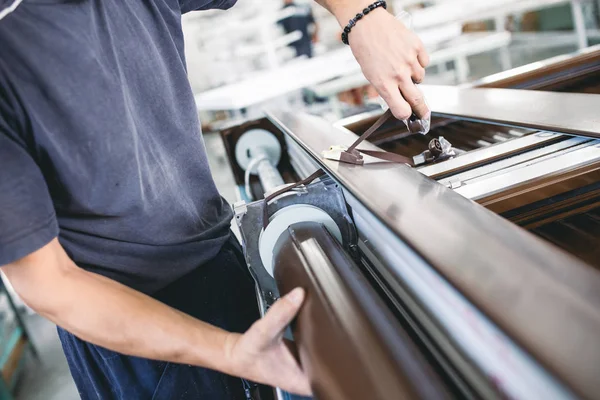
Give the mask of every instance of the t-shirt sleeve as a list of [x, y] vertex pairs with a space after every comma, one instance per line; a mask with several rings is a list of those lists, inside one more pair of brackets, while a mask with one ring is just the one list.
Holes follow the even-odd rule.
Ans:
[[191, 11], [202, 10], [215, 9], [219, 9], [223, 10], [231, 8], [235, 4], [237, 0], [179, 0], [180, 7], [182, 13], [186, 13]]
[[13, 262], [41, 248], [58, 235], [58, 227], [52, 201], [44, 178], [38, 166], [19, 137], [0, 114], [0, 266]]

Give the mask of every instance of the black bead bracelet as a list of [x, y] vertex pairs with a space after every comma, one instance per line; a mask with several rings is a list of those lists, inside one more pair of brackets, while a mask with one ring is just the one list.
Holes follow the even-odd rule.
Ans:
[[349, 45], [349, 41], [348, 36], [352, 29], [356, 24], [360, 20], [367, 15], [372, 11], [380, 7], [387, 9], [387, 5], [386, 1], [382, 0], [378, 0], [364, 9], [363, 9], [362, 13], [358, 13], [353, 19], [351, 19], [344, 29], [341, 36], [343, 44]]

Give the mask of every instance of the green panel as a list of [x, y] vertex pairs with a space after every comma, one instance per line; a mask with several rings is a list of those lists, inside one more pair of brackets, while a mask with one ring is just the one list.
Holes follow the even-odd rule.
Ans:
[[9, 340], [4, 344], [2, 344], [3, 350], [2, 348], [2, 353], [0, 356], [0, 369], [3, 369], [11, 354], [18, 342], [22, 335], [22, 331], [20, 327], [16, 327], [12, 333]]
[[540, 10], [537, 12], [539, 20], [539, 26], [541, 31], [574, 30], [571, 6], [567, 4], [565, 5], [558, 6]]
[[13, 397], [8, 387], [0, 375], [0, 400], [13, 400]]
[[26, 345], [23, 351], [22, 355], [19, 359], [16, 367], [14, 372], [12, 376], [11, 382], [9, 383], [9, 387], [11, 391], [15, 391], [14, 390], [22, 372], [24, 371], [25, 365], [27, 361], [26, 358], [26, 354], [29, 349], [30, 351], [30, 346]]

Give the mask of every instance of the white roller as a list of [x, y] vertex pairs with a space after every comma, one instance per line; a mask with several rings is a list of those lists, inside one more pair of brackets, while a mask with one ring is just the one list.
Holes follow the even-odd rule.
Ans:
[[342, 239], [341, 232], [334, 220], [325, 212], [319, 208], [311, 205], [298, 204], [286, 207], [278, 211], [270, 218], [270, 222], [266, 229], [262, 230], [259, 239], [259, 251], [261, 259], [265, 268], [272, 277], [273, 275], [273, 252], [276, 242], [280, 237], [291, 225], [302, 222], [313, 222], [322, 223], [329, 232], [341, 243]]
[[[270, 132], [263, 129], [251, 129], [243, 134], [238, 141], [235, 148], [235, 156], [237, 162], [243, 170], [247, 170], [252, 160], [258, 156], [266, 155], [271, 165], [277, 166], [281, 157], [281, 146], [275, 135]], [[256, 171], [249, 171], [256, 175]]]
[[244, 133], [239, 139], [236, 145], [235, 150], [236, 161], [245, 172], [244, 177], [245, 189], [248, 199], [252, 200], [253, 198], [250, 188], [250, 175], [258, 175], [264, 193], [272, 191], [276, 188], [284, 185], [285, 183], [281, 175], [277, 169], [281, 156], [281, 146], [275, 135], [268, 131], [263, 129], [253, 129]]

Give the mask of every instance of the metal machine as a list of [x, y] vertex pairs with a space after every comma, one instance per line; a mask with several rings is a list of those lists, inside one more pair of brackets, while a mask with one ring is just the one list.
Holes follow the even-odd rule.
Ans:
[[[251, 197], [263, 199], [262, 181], [276, 169], [279, 185], [269, 184], [266, 200], [236, 203], [235, 216], [241, 231], [248, 264], [256, 280], [263, 313], [280, 295], [302, 285], [309, 295], [292, 329], [302, 363], [318, 399], [473, 398], [553, 399], [600, 398], [600, 139], [600, 96], [577, 93], [555, 94], [547, 90], [597, 93], [600, 80], [600, 50], [596, 49], [490, 78], [476, 85], [488, 88], [424, 88], [434, 114], [430, 136], [410, 135], [401, 123], [390, 122], [362, 146], [365, 150], [386, 150], [410, 158], [427, 150], [431, 137], [443, 137], [458, 150], [455, 156], [414, 167], [367, 158], [362, 166], [323, 159], [320, 152], [335, 144], [350, 145], [378, 116], [360, 116], [335, 127], [317, 117], [286, 112], [270, 112], [267, 118], [222, 132], [236, 180], [243, 187], [245, 174]], [[235, 154], [268, 160], [260, 150], [249, 150], [240, 137], [256, 128], [268, 132], [281, 148], [280, 158], [258, 176], [245, 173]], [[320, 168], [326, 173], [311, 182], [285, 190], [285, 186], [310, 176]], [[542, 89], [547, 91], [492, 89], [488, 87]]]

